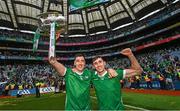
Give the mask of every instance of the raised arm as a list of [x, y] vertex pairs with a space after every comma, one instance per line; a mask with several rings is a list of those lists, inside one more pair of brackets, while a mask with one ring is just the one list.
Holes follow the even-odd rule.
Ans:
[[55, 57], [50, 57], [49, 62], [55, 69], [57, 71], [60, 76], [64, 76], [66, 71], [66, 68], [63, 64], [59, 63]]
[[137, 60], [132, 52], [130, 48], [125, 48], [127, 49], [122, 50], [120, 53], [128, 57], [131, 63], [131, 68], [129, 69], [125, 69], [126, 75], [125, 73], [125, 77], [131, 77], [136, 75], [140, 75], [141, 74], [143, 70], [139, 64]]

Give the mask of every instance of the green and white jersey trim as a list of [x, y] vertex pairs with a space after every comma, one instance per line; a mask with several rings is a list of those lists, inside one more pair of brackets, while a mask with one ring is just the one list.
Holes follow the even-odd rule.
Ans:
[[81, 75], [85, 72], [84, 71], [82, 72], [75, 72], [76, 74]]
[[[104, 77], [107, 73], [107, 71], [106, 71], [101, 75], [100, 76], [97, 72], [98, 71], [95, 71], [95, 75], [97, 75], [98, 74], [98, 77]], [[123, 70], [123, 80], [125, 78], [126, 74], [126, 70]]]
[[126, 74], [126, 70], [123, 70], [123, 80], [125, 78]]
[[[78, 75], [82, 75], [84, 72], [84, 71], [82, 72], [74, 72], [77, 73]], [[65, 76], [67, 69], [65, 66], [65, 70], [63, 76]]]
[[[106, 70], [102, 75], [99, 75], [98, 73], [98, 77], [104, 77], [107, 72]], [[95, 75], [97, 75], [97, 71], [95, 71]]]
[[64, 77], [67, 71], [67, 68], [65, 66], [65, 70], [63, 75]]

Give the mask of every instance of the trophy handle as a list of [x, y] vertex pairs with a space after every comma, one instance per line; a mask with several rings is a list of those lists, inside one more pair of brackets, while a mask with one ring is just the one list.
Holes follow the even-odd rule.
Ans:
[[54, 21], [51, 25], [50, 30], [50, 37], [49, 50], [49, 60], [50, 58], [51, 57], [55, 57], [55, 46], [56, 42], [55, 31], [55, 25], [56, 25]]

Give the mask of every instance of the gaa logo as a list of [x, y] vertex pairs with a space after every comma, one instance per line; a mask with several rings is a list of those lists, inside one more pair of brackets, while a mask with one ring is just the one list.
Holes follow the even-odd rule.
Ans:
[[17, 94], [22, 95], [30, 94], [30, 91], [28, 90], [18, 90]]
[[50, 87], [46, 87], [48, 88], [42, 88], [42, 92], [45, 93], [49, 92], [53, 92], [53, 89]]

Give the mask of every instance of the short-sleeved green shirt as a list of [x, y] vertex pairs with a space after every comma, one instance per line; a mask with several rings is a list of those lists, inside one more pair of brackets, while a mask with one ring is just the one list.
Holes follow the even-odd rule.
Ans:
[[118, 73], [118, 76], [114, 78], [109, 78], [108, 76], [110, 75], [106, 72], [107, 73], [103, 76], [99, 76], [96, 71], [95, 73], [94, 71], [93, 78], [93, 84], [95, 88], [96, 94], [98, 101], [98, 105], [100, 110], [123, 110], [124, 108], [122, 101], [121, 93], [121, 89], [120, 80], [124, 79], [123, 78], [123, 76], [124, 70], [119, 69], [115, 71]]
[[89, 110], [91, 109], [90, 94], [90, 83], [92, 76], [91, 78], [91, 73], [88, 69], [84, 69], [83, 74], [80, 75], [74, 72], [73, 72], [71, 68], [67, 68], [65, 75], [66, 89], [66, 96], [65, 109], [68, 110]]

